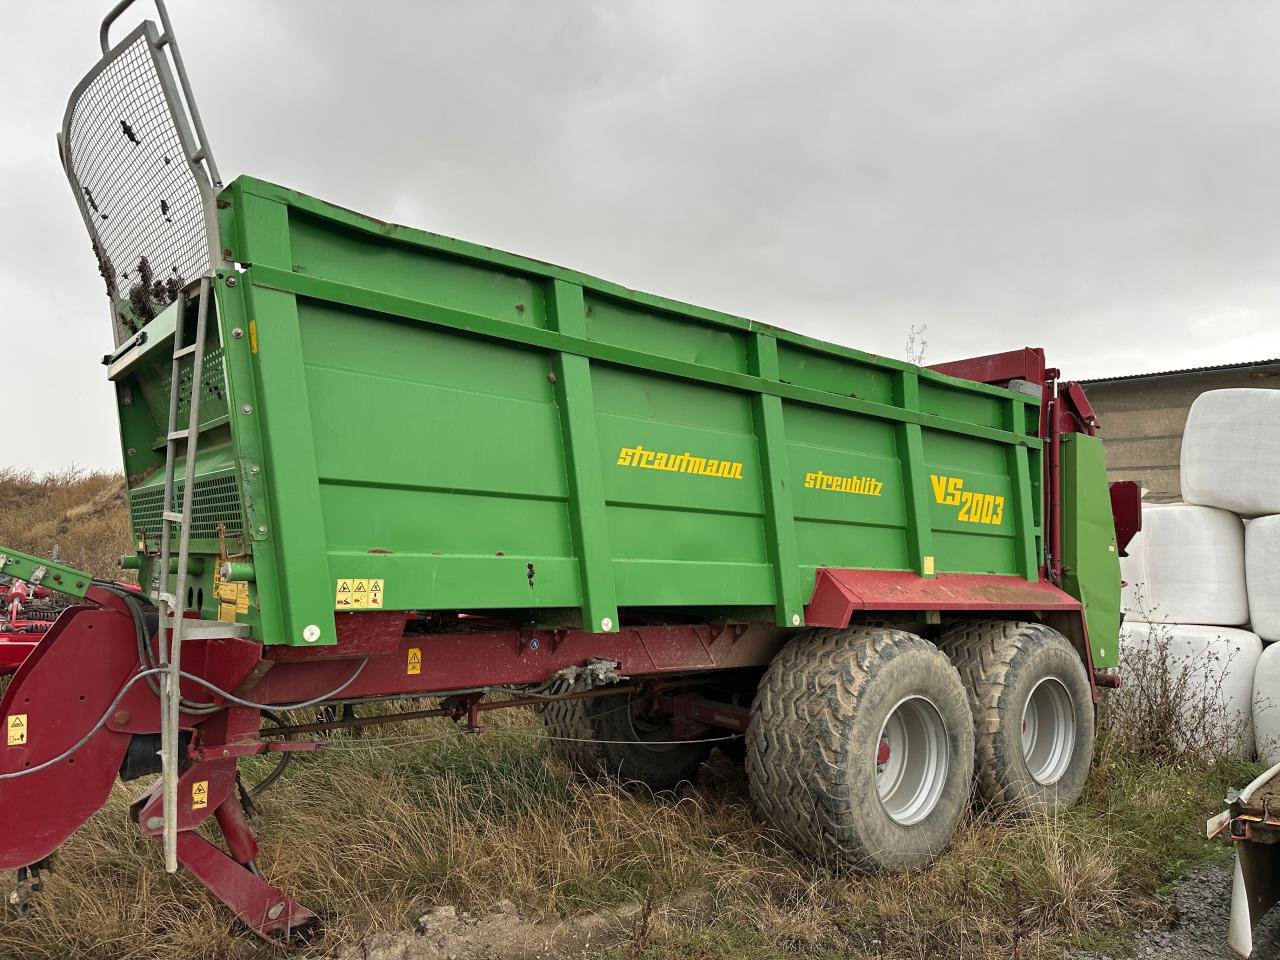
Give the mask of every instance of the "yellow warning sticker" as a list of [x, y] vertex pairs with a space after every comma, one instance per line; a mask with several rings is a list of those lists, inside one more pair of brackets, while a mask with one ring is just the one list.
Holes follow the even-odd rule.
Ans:
[[931, 555], [926, 555], [923, 557], [922, 572], [924, 576], [933, 576], [935, 573], [935, 558]]
[[208, 780], [194, 781], [192, 787], [192, 809], [203, 809], [208, 807]]
[[249, 610], [249, 586], [247, 582], [228, 582], [222, 579], [219, 570], [215, 569], [214, 576], [215, 595], [219, 602], [218, 619], [223, 622], [234, 622], [237, 614], [247, 614]]
[[407, 653], [407, 675], [421, 675], [422, 659], [421, 648], [415, 647], [410, 647]]
[[8, 716], [6, 725], [7, 729], [7, 744], [10, 746], [27, 744], [28, 728], [27, 714], [14, 714]]
[[341, 578], [336, 581], [335, 604], [339, 610], [383, 608], [384, 579], [352, 578]]

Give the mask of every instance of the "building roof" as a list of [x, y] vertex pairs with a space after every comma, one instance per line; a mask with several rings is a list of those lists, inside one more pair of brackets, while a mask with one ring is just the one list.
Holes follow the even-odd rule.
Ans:
[[1086, 379], [1078, 381], [1086, 385], [1194, 375], [1227, 371], [1276, 366], [1280, 366], [1280, 358], [1268, 359], [1173, 370]]

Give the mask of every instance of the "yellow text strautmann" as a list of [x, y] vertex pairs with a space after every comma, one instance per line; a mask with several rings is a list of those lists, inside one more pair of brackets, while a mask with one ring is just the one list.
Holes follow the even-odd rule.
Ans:
[[691, 474], [707, 477], [730, 479], [743, 479], [743, 464], [739, 462], [697, 456], [687, 451], [679, 454], [647, 450], [640, 445], [630, 448], [621, 448], [617, 460], [617, 465]]

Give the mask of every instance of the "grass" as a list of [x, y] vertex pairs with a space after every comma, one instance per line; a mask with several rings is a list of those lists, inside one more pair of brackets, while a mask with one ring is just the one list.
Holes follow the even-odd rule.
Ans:
[[[1060, 957], [1066, 948], [1115, 949], [1136, 926], [1157, 921], [1163, 909], [1153, 895], [1187, 867], [1224, 854], [1199, 836], [1205, 817], [1217, 811], [1225, 789], [1250, 781], [1257, 768], [1237, 759], [1136, 749], [1134, 731], [1112, 724], [1099, 742], [1095, 769], [1083, 803], [1059, 818], [1012, 821], [994, 812], [975, 811], [943, 858], [928, 871], [894, 878], [837, 871], [794, 855], [757, 821], [748, 803], [742, 766], [717, 754], [694, 788], [676, 796], [644, 797], [573, 779], [551, 753], [538, 718], [524, 709], [486, 714], [487, 734], [467, 737], [443, 719], [376, 728], [361, 736], [338, 734], [321, 754], [300, 756], [260, 802], [255, 827], [264, 845], [259, 862], [265, 876], [323, 916], [328, 936], [295, 956], [359, 958], [363, 940], [376, 930], [411, 929], [417, 917], [441, 901], [475, 912], [508, 897], [529, 917], [553, 919], [625, 904], [647, 904], [630, 942], [617, 949], [617, 960], [889, 957], [898, 960]], [[191, 876], [163, 874], [156, 846], [140, 838], [127, 816], [127, 804], [146, 782], [117, 786], [108, 805], [63, 847], [34, 914], [0, 923], [0, 957], [120, 960], [180, 957], [244, 960], [285, 955], [255, 940]], [[108, 510], [78, 511], [69, 488], [77, 487], [92, 503], [121, 503], [109, 477], [26, 478], [0, 473], [0, 543], [29, 548], [59, 536], [66, 562], [127, 550], [128, 527]], [[7, 541], [11, 488], [25, 481], [50, 492], [50, 503], [29, 508], [31, 539]], [[104, 538], [124, 536], [109, 548], [78, 539], [80, 515]], [[244, 765], [247, 783], [258, 781], [270, 764], [259, 758]]]
[[122, 553], [131, 552], [131, 539], [122, 477], [116, 474], [86, 471], [73, 467], [43, 476], [13, 468], [0, 468], [0, 545], [51, 559], [56, 553], [63, 563], [86, 571], [97, 577], [122, 578], [118, 563]]

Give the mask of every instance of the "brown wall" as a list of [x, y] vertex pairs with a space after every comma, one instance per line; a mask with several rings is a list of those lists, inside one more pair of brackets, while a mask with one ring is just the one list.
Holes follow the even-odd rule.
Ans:
[[1160, 502], [1180, 499], [1179, 468], [1181, 438], [1191, 404], [1200, 393], [1216, 389], [1248, 387], [1280, 389], [1280, 361], [1268, 361], [1257, 364], [1217, 370], [1195, 371], [1138, 377], [1126, 380], [1086, 381], [1082, 384], [1100, 420], [1110, 480], [1136, 480], [1149, 490], [1148, 499]]

